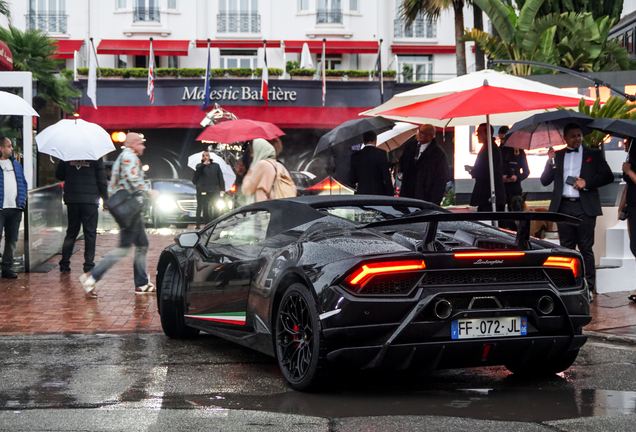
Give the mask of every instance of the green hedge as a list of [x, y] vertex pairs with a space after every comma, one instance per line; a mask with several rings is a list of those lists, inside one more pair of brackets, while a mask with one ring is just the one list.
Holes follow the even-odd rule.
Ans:
[[60, 72], [60, 75], [64, 77], [69, 80], [73, 80], [74, 76], [73, 75], [73, 71], [68, 69], [65, 69]]
[[289, 72], [291, 76], [312, 76], [316, 74], [316, 70], [314, 69], [293, 69], [289, 71]]
[[178, 72], [179, 77], [205, 77], [205, 68], [180, 68], [179, 67]]
[[252, 69], [248, 68], [229, 68], [225, 70], [230, 74], [230, 75], [242, 77], [251, 77], [252, 75]]
[[[268, 68], [268, 76], [279, 76], [283, 75], [283, 71], [282, 69], [274, 68]], [[254, 75], [260, 77], [262, 76], [262, 68], [258, 68], [254, 69]]]
[[394, 70], [385, 70], [387, 71], [383, 71], [383, 76], [386, 77], [392, 77], [392, 78], [396, 77], [396, 71]]
[[364, 70], [346, 70], [345, 72], [347, 76], [351, 78], [355, 77], [359, 77], [368, 78], [370, 74], [370, 71]]
[[336, 76], [340, 77], [344, 76], [346, 71], [344, 70], [325, 70], [325, 75], [328, 76]]
[[178, 69], [176, 68], [157, 68], [155, 71], [156, 76], [159, 77], [178, 77]]

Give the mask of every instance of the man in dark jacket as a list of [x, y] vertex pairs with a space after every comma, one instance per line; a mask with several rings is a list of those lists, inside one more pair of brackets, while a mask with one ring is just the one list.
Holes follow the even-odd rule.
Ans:
[[192, 181], [196, 185], [197, 193], [197, 216], [196, 229], [200, 228], [201, 224], [201, 214], [203, 214], [203, 225], [207, 224], [212, 218], [214, 211], [210, 215], [210, 203], [214, 204], [216, 198], [219, 198], [220, 194], [225, 191], [225, 184], [220, 166], [211, 160], [209, 152], [204, 151], [202, 155], [202, 162], [197, 165]]
[[439, 205], [443, 199], [448, 179], [448, 162], [444, 152], [435, 141], [436, 132], [435, 127], [429, 124], [419, 126], [416, 135], [417, 145], [407, 144], [399, 161], [400, 169], [403, 175], [400, 196], [419, 199]]
[[370, 131], [363, 134], [363, 139], [364, 147], [359, 151], [352, 154], [350, 164], [350, 176], [352, 185], [357, 185], [356, 194], [381, 195], [393, 196], [393, 185], [391, 179], [387, 155], [385, 151], [376, 147], [377, 139], [376, 132]]
[[[501, 126], [498, 132], [500, 139], [500, 149], [502, 157], [503, 167], [503, 178], [506, 195], [506, 203], [508, 207], [508, 211], [523, 211], [523, 202], [521, 182], [529, 176], [530, 172], [525, 151], [521, 149], [504, 146], [503, 142], [505, 135], [509, 129], [507, 126]], [[516, 205], [521, 208], [515, 208]]]
[[[475, 179], [475, 183], [470, 202], [470, 206], [477, 206], [477, 211], [492, 211], [492, 204], [490, 201], [491, 194], [490, 173], [488, 153], [488, 147], [484, 144], [488, 141], [487, 128], [487, 124], [483, 123], [477, 129], [477, 134], [479, 142], [483, 144], [475, 162], [474, 166], [470, 171], [470, 175]], [[499, 148], [495, 143], [493, 138], [491, 145], [493, 159], [495, 196], [496, 202], [496, 211], [505, 211], [506, 198], [503, 177], [503, 165], [501, 153]], [[490, 125], [492, 138], [494, 129]]]
[[13, 157], [13, 147], [11, 141], [7, 138], [0, 134], [0, 167], [3, 173], [0, 177], [0, 236], [4, 230], [5, 236], [5, 244], [1, 267], [2, 278], [17, 278], [17, 274], [11, 270], [13, 262], [14, 254], [17, 243], [22, 214], [26, 203], [28, 186], [21, 165]]
[[60, 161], [56, 169], [56, 178], [64, 182], [64, 201], [67, 207], [68, 219], [68, 227], [62, 250], [62, 257], [59, 263], [61, 273], [65, 274], [70, 273], [70, 261], [74, 246], [81, 226], [84, 234], [84, 260], [83, 269], [84, 273], [89, 273], [95, 266], [94, 260], [95, 256], [96, 236], [98, 221], [98, 211], [100, 198], [105, 202], [108, 197], [106, 171], [104, 163], [101, 159], [96, 161], [92, 160]]

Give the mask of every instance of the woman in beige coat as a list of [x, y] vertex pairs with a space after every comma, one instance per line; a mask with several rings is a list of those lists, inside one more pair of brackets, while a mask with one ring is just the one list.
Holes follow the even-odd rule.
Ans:
[[273, 185], [277, 171], [290, 176], [288, 171], [281, 163], [276, 161], [276, 152], [274, 148], [268, 141], [259, 138], [253, 140], [252, 145], [253, 160], [247, 173], [243, 180], [242, 187], [242, 191], [247, 199], [247, 203], [259, 202], [277, 198]]

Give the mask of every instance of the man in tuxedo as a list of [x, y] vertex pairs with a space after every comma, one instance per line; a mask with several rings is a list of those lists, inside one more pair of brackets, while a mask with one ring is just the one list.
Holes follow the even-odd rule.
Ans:
[[390, 171], [386, 152], [376, 147], [377, 137], [376, 132], [370, 131], [363, 134], [363, 148], [351, 155], [350, 168], [351, 185], [357, 185], [356, 194], [381, 195], [393, 196], [393, 186], [390, 175]]
[[444, 152], [435, 141], [436, 132], [435, 127], [429, 124], [418, 126], [416, 135], [417, 145], [405, 144], [405, 149], [399, 160], [400, 169], [403, 175], [400, 196], [419, 199], [439, 205], [443, 199], [448, 179], [448, 162]]
[[[470, 170], [470, 174], [475, 180], [474, 188], [471, 196], [470, 203], [471, 206], [477, 206], [477, 211], [484, 212], [488, 212], [492, 211], [491, 195], [490, 172], [488, 153], [488, 147], [484, 144], [488, 141], [487, 124], [483, 123], [478, 126], [477, 131], [478, 141], [483, 145], [477, 156], [474, 166]], [[491, 142], [493, 164], [496, 211], [505, 211], [506, 197], [503, 176], [503, 165], [501, 153], [493, 138]], [[491, 137], [493, 137], [494, 128], [490, 125]]]
[[581, 129], [578, 125], [571, 123], [564, 128], [564, 137], [568, 148], [555, 152], [552, 148], [548, 152], [548, 162], [541, 177], [541, 182], [545, 187], [554, 182], [552, 197], [549, 211], [562, 213], [576, 217], [582, 221], [579, 227], [565, 224], [558, 224], [558, 231], [561, 245], [574, 250], [577, 246], [583, 257], [585, 268], [585, 277], [591, 294], [595, 287], [595, 262], [593, 250], [596, 217], [602, 214], [601, 206], [598, 188], [613, 182], [613, 174], [600, 150], [591, 149], [581, 146], [583, 137]]

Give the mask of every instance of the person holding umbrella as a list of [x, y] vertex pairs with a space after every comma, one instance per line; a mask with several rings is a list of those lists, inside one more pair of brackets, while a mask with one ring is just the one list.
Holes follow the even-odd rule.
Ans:
[[386, 152], [376, 147], [377, 139], [377, 134], [371, 130], [363, 134], [363, 148], [352, 155], [350, 163], [350, 180], [352, 185], [357, 185], [356, 194], [380, 195], [393, 196], [393, 184], [390, 175], [389, 165]]
[[[488, 152], [486, 144], [488, 140], [488, 125], [482, 122], [477, 129], [477, 137], [482, 146], [478, 154], [474, 165], [469, 172], [471, 176], [475, 179], [475, 183], [470, 202], [470, 206], [477, 206], [477, 211], [484, 212], [492, 211], [492, 204], [490, 201], [491, 192], [490, 183], [490, 176], [488, 156]], [[494, 185], [497, 211], [505, 211], [506, 197], [503, 176], [503, 164], [500, 150], [493, 139], [491, 143], [494, 173]], [[494, 133], [494, 128], [489, 125], [492, 137]]]
[[98, 219], [98, 210], [100, 197], [105, 203], [108, 198], [106, 172], [103, 160], [91, 160], [59, 161], [55, 174], [56, 178], [63, 182], [63, 198], [67, 208], [68, 226], [62, 249], [62, 257], [59, 264], [61, 274], [67, 274], [71, 272], [70, 261], [75, 243], [81, 226], [84, 236], [84, 260], [83, 269], [84, 273], [90, 272], [95, 266], [94, 262]]
[[[195, 184], [197, 192], [197, 204], [196, 229], [199, 229], [201, 225], [201, 215], [205, 225], [212, 219], [210, 213], [210, 203], [214, 204], [219, 197], [225, 192], [225, 184], [222, 171], [219, 165], [211, 160], [210, 154], [207, 150], [202, 153], [202, 160], [196, 167], [192, 182]], [[214, 216], [214, 208], [211, 215]]]
[[13, 156], [13, 147], [11, 141], [0, 133], [0, 164], [3, 174], [0, 178], [0, 236], [4, 228], [5, 241], [4, 252], [2, 256], [1, 273], [3, 279], [13, 279], [18, 277], [16, 273], [11, 270], [19, 233], [19, 229], [27, 197], [28, 186], [23, 171], [22, 166], [17, 162]]
[[[628, 232], [630, 240], [630, 250], [636, 258], [636, 233], [633, 237], [631, 233], [636, 231], [636, 173], [633, 168], [636, 168], [636, 161], [631, 155], [630, 151], [633, 139], [628, 139], [624, 150], [628, 153], [627, 161], [622, 164], [623, 179], [626, 183], [619, 207], [619, 220], [627, 219], [628, 227]], [[636, 291], [627, 298], [636, 303]]]
[[506, 195], [506, 203], [508, 207], [508, 211], [523, 211], [523, 202], [521, 182], [527, 178], [530, 174], [526, 154], [523, 149], [509, 147], [504, 145], [504, 138], [509, 129], [508, 126], [501, 126], [498, 132], [503, 165], [503, 178]]
[[551, 147], [548, 153], [548, 161], [541, 177], [542, 186], [547, 186], [554, 182], [554, 186], [549, 211], [563, 213], [581, 219], [581, 224], [577, 226], [562, 224], [557, 224], [560, 242], [562, 246], [572, 249], [578, 248], [582, 255], [585, 267], [585, 276], [590, 292], [590, 300], [595, 287], [595, 262], [593, 250], [596, 217], [602, 214], [601, 206], [598, 188], [613, 182], [613, 175], [601, 151], [581, 146], [583, 138], [581, 126], [573, 123], [564, 126], [564, 138], [568, 147], [556, 152]]

